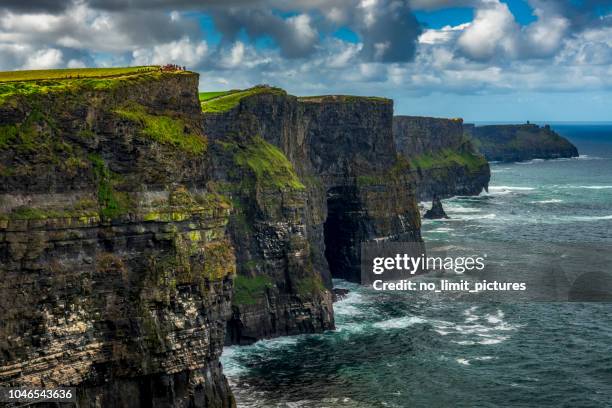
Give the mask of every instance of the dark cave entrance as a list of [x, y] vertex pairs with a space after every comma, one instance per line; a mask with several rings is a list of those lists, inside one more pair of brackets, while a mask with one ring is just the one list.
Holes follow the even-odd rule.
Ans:
[[365, 212], [362, 207], [361, 201], [358, 196], [357, 188], [353, 186], [342, 186], [329, 189], [327, 193], [327, 208], [328, 214], [324, 226], [325, 255], [333, 278], [338, 278], [356, 282], [361, 282], [360, 269], [360, 243], [367, 239], [367, 223], [365, 219]]

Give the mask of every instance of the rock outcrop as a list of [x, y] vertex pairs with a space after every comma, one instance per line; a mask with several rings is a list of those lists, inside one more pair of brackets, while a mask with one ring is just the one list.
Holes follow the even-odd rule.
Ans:
[[197, 91], [198, 75], [189, 73], [151, 73], [123, 78], [51, 81], [39, 84], [23, 83], [24, 91], [4, 92], [13, 85], [2, 85], [0, 115], [0, 382], [1, 386], [77, 387], [80, 407], [172, 407], [177, 406], [230, 407], [236, 405], [219, 363], [230, 306], [236, 263], [228, 229], [231, 202], [213, 188], [206, 137], [203, 133]]
[[[412, 188], [398, 164], [391, 131], [392, 101], [377, 98], [333, 97], [297, 98], [275, 88], [264, 88], [248, 93], [229, 110], [204, 113], [204, 127], [214, 150], [216, 178], [224, 183], [237, 208], [230, 226], [238, 260], [238, 272], [232, 318], [228, 324], [227, 343], [248, 343], [264, 337], [332, 329], [331, 276], [359, 281], [360, 243], [373, 239], [420, 240], [419, 218]], [[264, 164], [272, 160], [275, 164], [269, 168]]]
[[465, 131], [472, 136], [478, 149], [490, 161], [500, 161], [505, 162], [522, 161], [534, 159], [546, 159], [578, 157], [578, 150], [572, 143], [552, 130], [548, 125], [541, 127], [534, 124], [512, 125], [499, 125], [477, 126], [465, 124]]
[[447, 219], [449, 218], [445, 212], [442, 205], [441, 201], [438, 197], [434, 197], [432, 201], [432, 205], [431, 209], [427, 210], [425, 214], [424, 213], [424, 218], [429, 219]]
[[418, 199], [422, 201], [430, 200], [435, 197], [446, 198], [457, 195], [476, 195], [487, 189], [490, 178], [490, 169], [487, 161], [476, 149], [469, 136], [464, 135], [462, 119], [447, 119], [423, 117], [397, 116], [393, 118], [393, 132], [399, 154], [410, 163], [416, 181], [417, 195]]

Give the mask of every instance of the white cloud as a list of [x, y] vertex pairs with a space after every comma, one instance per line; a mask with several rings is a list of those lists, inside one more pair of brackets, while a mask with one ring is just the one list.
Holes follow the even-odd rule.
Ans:
[[563, 38], [566, 38], [570, 27], [570, 22], [567, 18], [555, 13], [555, 10], [546, 10], [542, 8], [536, 8], [533, 13], [538, 17], [537, 21], [531, 24], [524, 29], [524, 51], [527, 56], [546, 57], [553, 55], [561, 47]]
[[428, 29], [423, 32], [419, 37], [419, 43], [426, 44], [438, 44], [447, 43], [453, 40], [456, 40], [457, 36], [461, 34], [464, 30], [470, 26], [470, 23], [466, 23], [455, 26], [446, 25], [440, 29]]
[[63, 62], [63, 55], [61, 51], [53, 48], [47, 49], [42, 49], [35, 52], [28, 58], [23, 66], [23, 69], [41, 69], [58, 68], [62, 66]]
[[175, 63], [181, 65], [186, 65], [192, 67], [200, 64], [207, 53], [208, 49], [207, 43], [204, 41], [193, 43], [189, 37], [183, 37], [182, 39], [164, 44], [154, 46], [153, 48], [143, 48], [137, 49], [132, 52], [132, 63], [135, 65], [151, 65], [149, 64], [162, 65], [168, 63]]
[[225, 56], [222, 60], [222, 65], [227, 68], [233, 68], [239, 66], [242, 62], [244, 57], [245, 51], [245, 47], [243, 43], [238, 40], [232, 47], [230, 51]]
[[506, 4], [502, 3], [498, 0], [483, 0], [483, 7], [477, 9], [474, 20], [463, 32], [459, 38], [458, 45], [463, 52], [470, 57], [477, 60], [484, 60], [492, 58], [499, 52], [512, 56], [515, 56], [517, 52], [517, 37], [519, 29], [513, 15]]
[[311, 45], [316, 39], [318, 35], [317, 31], [311, 26], [311, 19], [309, 15], [305, 14], [301, 14], [287, 19], [287, 24], [293, 28], [295, 35], [299, 42], [302, 47], [307, 47]]
[[67, 67], [70, 68], [85, 68], [86, 66], [86, 65], [83, 61], [76, 59], [72, 59], [68, 62]]

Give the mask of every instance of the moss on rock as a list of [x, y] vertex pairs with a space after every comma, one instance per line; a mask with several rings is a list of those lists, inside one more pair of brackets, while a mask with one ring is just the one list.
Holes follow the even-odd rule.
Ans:
[[147, 112], [144, 106], [133, 103], [114, 110], [119, 116], [132, 122], [139, 123], [142, 127], [141, 133], [159, 143], [173, 146], [192, 154], [201, 154], [205, 152], [207, 148], [207, 141], [206, 137], [189, 130], [184, 121], [179, 118], [175, 118], [164, 115], [154, 115]]
[[255, 304], [260, 300], [264, 298], [267, 288], [273, 285], [272, 279], [266, 276], [261, 276], [248, 277], [240, 275], [237, 275], [234, 281], [234, 292], [233, 303], [239, 305], [244, 305]]
[[265, 187], [274, 187], [282, 189], [304, 190], [305, 187], [299, 179], [292, 165], [282, 151], [275, 146], [267, 142], [260, 137], [253, 137], [249, 144], [243, 147], [238, 147], [234, 157], [235, 163], [241, 167], [250, 169], [254, 174], [258, 184]]

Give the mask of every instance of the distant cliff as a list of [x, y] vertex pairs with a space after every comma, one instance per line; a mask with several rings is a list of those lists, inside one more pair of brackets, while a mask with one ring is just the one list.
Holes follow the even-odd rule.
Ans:
[[435, 196], [443, 198], [459, 195], [476, 195], [487, 189], [490, 178], [490, 171], [488, 163], [482, 154], [478, 152], [469, 136], [464, 135], [462, 120], [424, 117], [402, 116], [396, 116], [393, 120], [393, 131], [398, 153], [409, 162], [416, 181], [417, 197], [421, 200], [430, 200]]
[[470, 134], [476, 142], [477, 147], [489, 161], [501, 161], [505, 162], [538, 159], [547, 159], [577, 157], [579, 152], [576, 147], [565, 138], [559, 135], [548, 126], [540, 127], [534, 124], [512, 125], [499, 125], [477, 126], [465, 124], [466, 133]]

